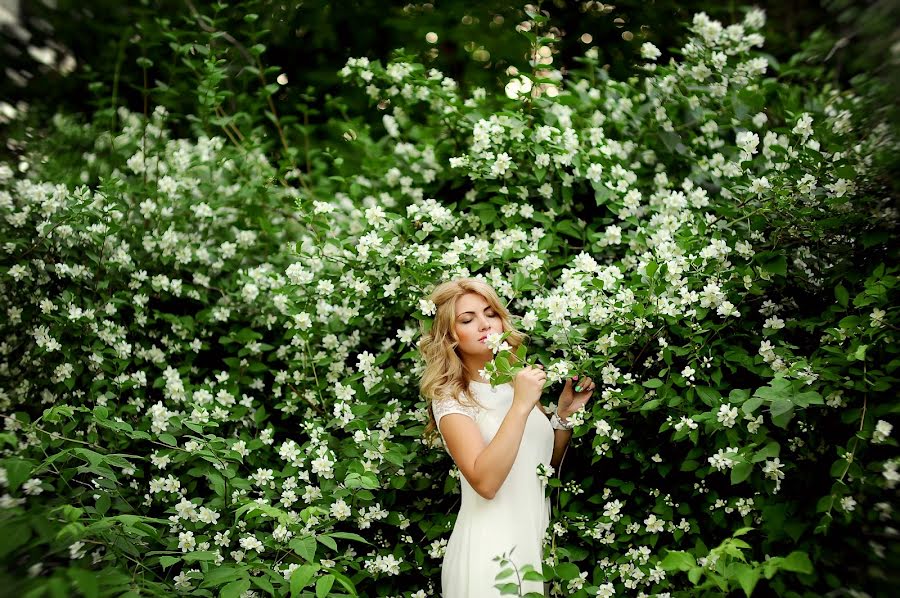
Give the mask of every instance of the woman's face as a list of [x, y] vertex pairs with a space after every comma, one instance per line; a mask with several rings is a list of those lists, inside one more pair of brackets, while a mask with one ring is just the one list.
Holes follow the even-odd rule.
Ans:
[[491, 353], [484, 340], [489, 334], [502, 332], [502, 323], [499, 315], [482, 296], [474, 292], [470, 292], [458, 297], [455, 304], [456, 318], [454, 329], [459, 343], [458, 347], [461, 353], [465, 354], [480, 355], [486, 353]]

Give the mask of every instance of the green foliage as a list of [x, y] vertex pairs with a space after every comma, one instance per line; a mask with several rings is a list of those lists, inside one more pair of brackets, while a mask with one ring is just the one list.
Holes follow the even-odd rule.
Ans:
[[[329, 122], [332, 148], [308, 151], [302, 143], [309, 106], [282, 107], [264, 64], [245, 65], [254, 81], [237, 94], [220, 46], [172, 38], [172, 57], [197, 72], [196, 112], [102, 110], [88, 123], [61, 114], [39, 131], [15, 121], [8, 130], [17, 159], [0, 166], [0, 290], [6, 318], [2, 323], [0, 558], [10, 593], [197, 595], [387, 596], [435, 594], [458, 491], [458, 473], [437, 442], [421, 437], [430, 415], [416, 388], [422, 365], [414, 342], [433, 311], [427, 292], [443, 278], [481, 275], [497, 289], [530, 339], [517, 361], [504, 352], [488, 369], [495, 382], [510, 379], [523, 361], [540, 360], [554, 384], [576, 371], [599, 382], [588, 410], [579, 412], [565, 470], [545, 483], [555, 504], [542, 563], [518, 563], [508, 553], [496, 559], [501, 590], [521, 595], [526, 581], [544, 581], [563, 596], [722, 592], [819, 595], [846, 587], [878, 592], [895, 582], [896, 548], [882, 538], [893, 523], [899, 461], [890, 428], [897, 415], [897, 272], [895, 250], [887, 244], [897, 217], [886, 196], [888, 158], [898, 147], [888, 128], [855, 93], [824, 85], [799, 63], [782, 67], [760, 54], [762, 13], [749, 11], [743, 24], [724, 27], [699, 14], [675, 61], [656, 64], [652, 46], [641, 49], [648, 60], [623, 81], [610, 77], [591, 50], [565, 76], [544, 64], [513, 76], [502, 94], [472, 89], [400, 53], [388, 64], [352, 58], [340, 74], [372, 100], [373, 112]], [[552, 23], [535, 14], [523, 38], [540, 57]], [[262, 32], [246, 49], [257, 60], [263, 51]], [[159, 103], [169, 98], [159, 85], [149, 95]], [[188, 137], [172, 134], [188, 121]]]

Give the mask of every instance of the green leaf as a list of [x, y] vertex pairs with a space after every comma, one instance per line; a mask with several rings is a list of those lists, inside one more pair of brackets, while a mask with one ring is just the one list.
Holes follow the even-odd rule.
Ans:
[[760, 577], [760, 570], [743, 563], [734, 563], [732, 571], [740, 586], [748, 598], [751, 595]]
[[742, 411], [747, 415], [754, 413], [764, 402], [762, 398], [756, 397], [752, 397], [743, 403], [742, 407]]
[[253, 584], [264, 591], [271, 596], [276, 594], [271, 582], [267, 578], [263, 577], [251, 577], [250, 579]]
[[101, 491], [95, 505], [96, 512], [100, 515], [105, 515], [110, 507], [111, 502], [109, 497], [107, 493]]
[[180, 557], [166, 556], [160, 556], [160, 564], [164, 570], [171, 566], [181, 561]]
[[330, 574], [319, 578], [316, 583], [316, 598], [326, 598], [335, 582], [335, 577]]
[[565, 562], [559, 564], [555, 569], [558, 577], [561, 579], [566, 581], [574, 579], [579, 576], [580, 572], [577, 566], [572, 563]]
[[782, 378], [775, 378], [770, 382], [768, 386], [758, 388], [753, 395], [767, 400], [773, 401], [786, 398], [790, 396], [790, 382]]
[[773, 424], [783, 429], [786, 429], [787, 425], [792, 418], [794, 413], [792, 405], [791, 408], [784, 412], [777, 415], [773, 415], [771, 419], [772, 419]]
[[780, 568], [790, 571], [806, 574], [813, 574], [813, 566], [807, 553], [802, 551], [793, 551], [785, 558]]
[[562, 220], [557, 223], [556, 228], [557, 232], [579, 240], [582, 240], [582, 230], [578, 228], [574, 222], [570, 220]]
[[770, 408], [771, 415], [774, 417], [786, 413], [794, 408], [793, 402], [787, 399], [779, 399], [775, 401], [774, 400]]
[[216, 558], [216, 553], [209, 551], [198, 551], [194, 552], [189, 552], [185, 554], [182, 558], [183, 561], [187, 563], [194, 562], [203, 562], [214, 561]]
[[99, 594], [99, 585], [96, 573], [82, 569], [72, 568], [67, 572], [69, 576], [73, 581], [78, 589], [85, 598], [96, 598]]
[[290, 590], [292, 598], [299, 596], [301, 590], [307, 587], [319, 569], [319, 566], [315, 564], [306, 564], [297, 568], [292, 574], [290, 580]]
[[173, 435], [167, 433], [163, 433], [158, 436], [159, 441], [165, 444], [173, 446], [177, 446], [177, 441]]
[[659, 399], [653, 399], [643, 404], [640, 408], [640, 411], [648, 411], [652, 410], [656, 408], [663, 402]]
[[756, 463], [779, 455], [780, 451], [780, 444], [776, 441], [771, 441], [764, 447], [755, 452], [750, 462]]
[[31, 529], [27, 524], [18, 522], [12, 523], [5, 523], [0, 523], [0, 558], [12, 553], [30, 540], [32, 535]]
[[244, 578], [232, 582], [223, 587], [219, 593], [220, 598], [238, 598], [250, 588], [250, 579]]
[[671, 571], [675, 570], [682, 571], [686, 571], [696, 566], [696, 561], [693, 555], [687, 552], [681, 551], [669, 551], [659, 565], [666, 571]]
[[347, 532], [332, 532], [328, 534], [328, 535], [334, 538], [352, 540], [368, 544], [372, 544], [370, 542], [360, 535], [358, 534]]
[[[817, 501], [816, 512], [825, 512], [831, 510], [833, 507], [835, 497], [829, 494], [822, 497]], [[846, 463], [842, 459], [840, 462]]]
[[540, 572], [533, 570], [525, 571], [522, 576], [523, 580], [530, 581], [545, 581], [544, 576]]
[[696, 391], [700, 399], [708, 406], [715, 407], [721, 403], [721, 394], [716, 390], [712, 388], [704, 386], [696, 386]]
[[327, 547], [333, 550], [338, 551], [337, 544], [333, 539], [327, 535], [320, 535], [316, 537], [316, 541], [317, 540]]
[[730, 478], [733, 485], [745, 481], [749, 476], [752, 470], [752, 463], [744, 462], [737, 462], [732, 468]]
[[512, 576], [515, 571], [511, 568], [505, 568], [495, 575], [495, 580], [501, 580], [508, 577]]
[[520, 362], [524, 362], [526, 358], [527, 354], [527, 350], [524, 343], [516, 349], [515, 354]]
[[358, 594], [354, 584], [349, 578], [342, 574], [332, 570], [331, 573], [336, 578], [337, 582], [343, 586], [352, 596], [357, 596]]
[[12, 458], [2, 462], [2, 466], [6, 469], [7, 479], [7, 488], [12, 491], [17, 490], [23, 482], [25, 482], [31, 475], [31, 473], [34, 469], [34, 463], [23, 459]]
[[838, 285], [835, 289], [835, 296], [839, 304], [844, 307], [847, 307], [849, 303], [849, 294], [846, 288], [842, 285]]
[[223, 565], [211, 568], [207, 571], [200, 586], [202, 588], [216, 587], [233, 581], [244, 575], [244, 570], [223, 564]]
[[783, 277], [786, 276], [787, 270], [787, 261], [784, 255], [773, 256], [770, 252], [767, 256], [769, 258], [763, 262], [763, 268], [769, 272]]
[[317, 544], [316, 545], [316, 539], [312, 536], [301, 538], [294, 538], [289, 544], [290, 548], [305, 560], [310, 562], [314, 561]]

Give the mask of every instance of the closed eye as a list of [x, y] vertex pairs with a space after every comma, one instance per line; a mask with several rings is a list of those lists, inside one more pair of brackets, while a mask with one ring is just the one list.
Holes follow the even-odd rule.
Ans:
[[[497, 318], [500, 316], [495, 312], [486, 313], [487, 317], [493, 318]], [[463, 324], [467, 324], [475, 320], [473, 319], [469, 319], [467, 320], [463, 320], [462, 322]]]

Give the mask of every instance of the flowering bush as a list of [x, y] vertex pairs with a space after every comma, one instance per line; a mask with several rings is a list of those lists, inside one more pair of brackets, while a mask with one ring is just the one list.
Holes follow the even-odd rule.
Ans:
[[583, 371], [604, 384], [579, 421], [560, 475], [544, 471], [555, 505], [543, 563], [519, 563], [508, 553], [498, 561], [549, 580], [553, 596], [677, 595], [761, 588], [782, 595], [818, 595], [833, 588], [887, 588], [896, 546], [889, 544], [900, 462], [891, 433], [896, 404], [897, 268], [886, 242], [898, 216], [887, 197], [882, 159], [898, 148], [888, 126], [873, 119], [862, 97], [810, 81], [801, 65], [775, 65], [759, 54], [765, 14], [751, 9], [742, 23], [726, 27], [698, 13], [688, 40], [667, 65], [650, 41], [641, 48], [645, 63], [626, 82], [609, 79], [589, 50], [580, 69], [563, 74], [540, 59], [554, 48], [544, 15], [533, 14], [522, 32], [532, 45], [534, 72], [512, 72], [501, 90], [463, 92], [455, 80], [402, 57], [384, 66], [361, 57], [349, 60], [341, 75], [364, 90], [381, 113], [377, 127], [345, 121], [344, 158], [316, 164], [330, 176], [308, 177], [266, 158], [262, 139], [170, 139], [163, 108], [146, 118], [122, 111], [123, 129], [112, 133], [59, 116], [48, 134], [24, 144], [20, 159], [0, 168], [3, 261], [0, 282], [7, 317], [2, 345], [2, 555], [10, 588], [101, 595], [135, 590], [153, 594], [436, 596], [440, 564], [453, 521], [459, 474], [434, 437], [422, 438], [428, 414], [416, 388], [422, 365], [415, 342], [434, 310], [426, 294], [439, 280], [481, 274], [507, 301], [553, 383]]

